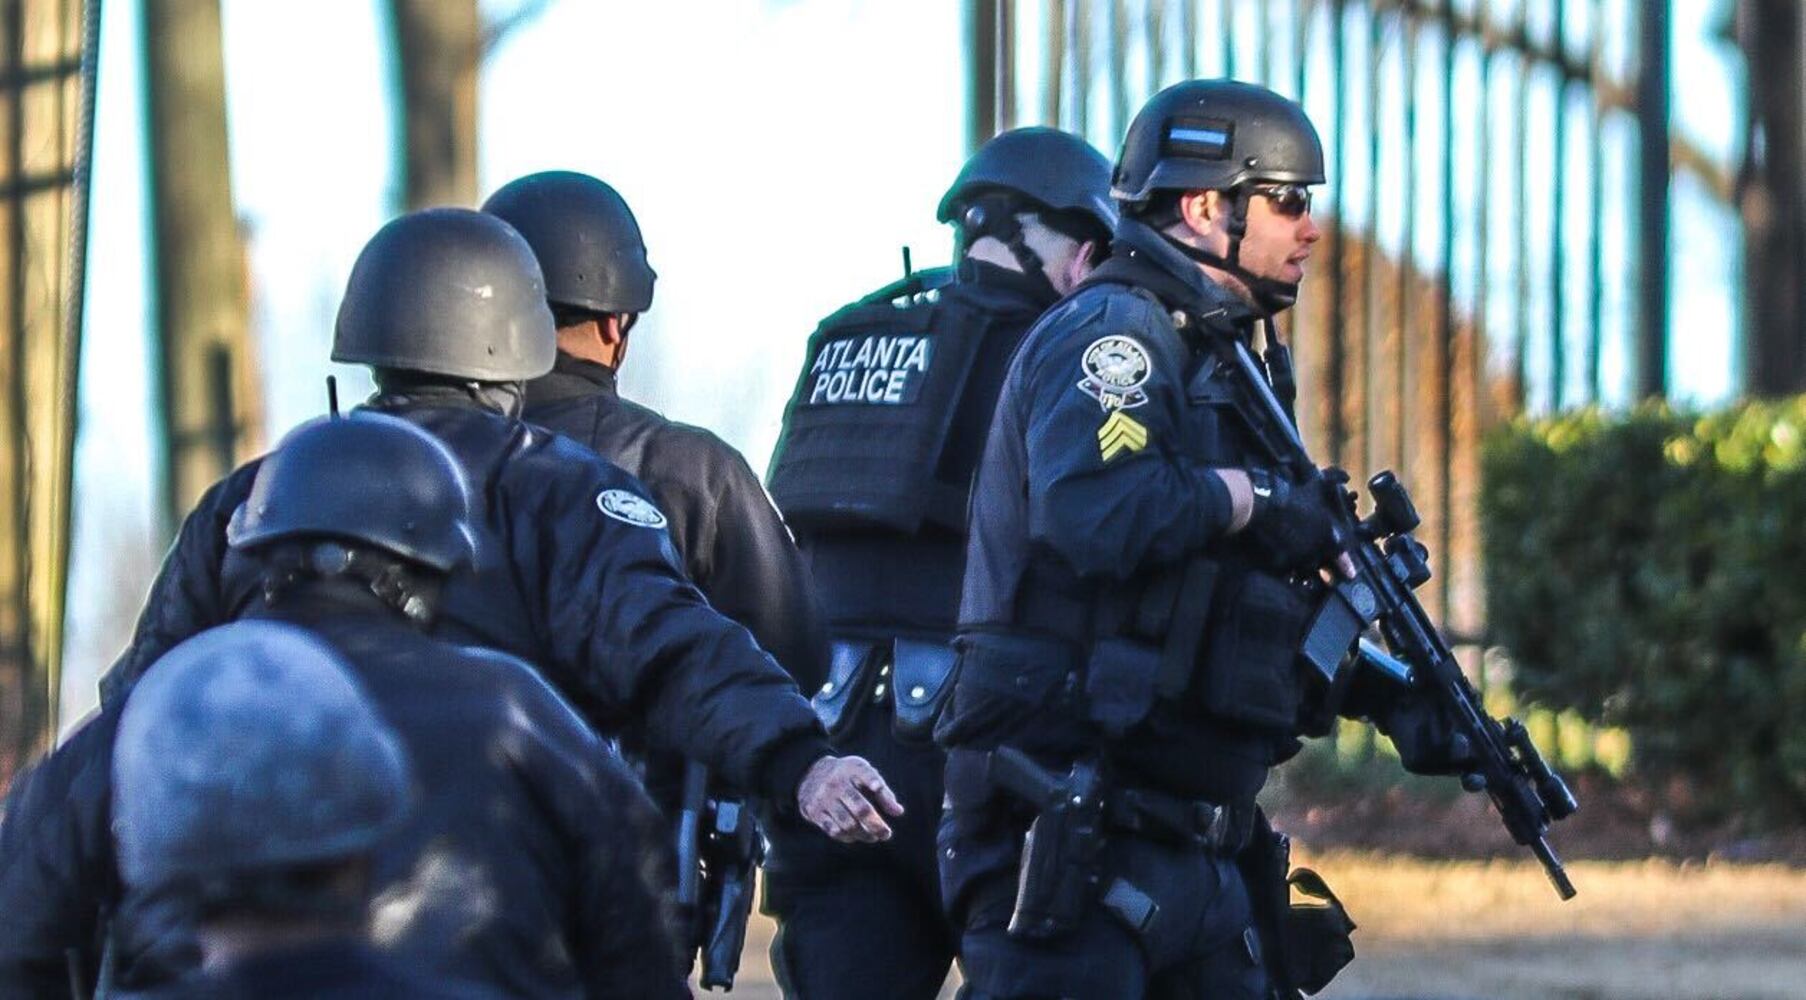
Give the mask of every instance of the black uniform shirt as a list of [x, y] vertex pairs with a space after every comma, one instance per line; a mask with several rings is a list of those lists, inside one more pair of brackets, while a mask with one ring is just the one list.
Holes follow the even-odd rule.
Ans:
[[[444, 589], [437, 633], [453, 640], [509, 652], [530, 662], [604, 732], [642, 724], [657, 744], [701, 760], [737, 786], [755, 790], [781, 807], [792, 807], [801, 776], [814, 761], [831, 753], [816, 716], [793, 682], [741, 627], [717, 613], [684, 574], [660, 514], [639, 481], [569, 439], [445, 395], [420, 398], [377, 396], [369, 406], [411, 421], [442, 441], [461, 463], [475, 493], [479, 568], [451, 576]], [[102, 681], [103, 700], [118, 698], [162, 653], [200, 630], [229, 621], [258, 595], [255, 572], [232, 572], [224, 533], [230, 516], [248, 494], [259, 462], [252, 461], [209, 489], [185, 523], [153, 586], [130, 647]]]
[[[1238, 542], [1222, 541], [1232, 514], [1228, 490], [1211, 468], [1256, 465], [1261, 459], [1231, 405], [1211, 393], [1216, 364], [1201, 338], [1249, 336], [1255, 314], [1145, 226], [1127, 219], [1118, 226], [1114, 256], [1085, 287], [1048, 312], [1025, 339], [1007, 375], [974, 491], [961, 617], [962, 634], [1038, 637], [1085, 650], [1102, 635], [1099, 610], [1115, 600], [1131, 606], [1140, 589], [1190, 556], [1209, 551], [1233, 560]], [[1196, 699], [1157, 703], [1147, 722], [1111, 747], [1124, 780], [1224, 802], [1253, 797], [1288, 734], [1250, 729], [1205, 714]], [[994, 745], [1003, 726], [1032, 727], [1044, 748], [1074, 755], [1099, 736], [1001, 707], [990, 690], [1010, 690], [1010, 676], [992, 677], [969, 662], [938, 736], [950, 745]]]
[[707, 430], [670, 420], [655, 411], [619, 397], [615, 370], [559, 352], [553, 372], [527, 384], [524, 418], [576, 440], [641, 480], [669, 519], [668, 531], [689, 575], [719, 612], [744, 625], [806, 691], [814, 691], [826, 677], [826, 639], [810, 589], [808, 576], [791, 534], [741, 453]]

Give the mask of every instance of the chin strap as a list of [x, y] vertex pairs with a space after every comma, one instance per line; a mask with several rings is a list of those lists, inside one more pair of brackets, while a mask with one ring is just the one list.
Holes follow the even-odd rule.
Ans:
[[1242, 282], [1254, 299], [1254, 305], [1269, 315], [1285, 310], [1295, 304], [1299, 291], [1299, 284], [1252, 274], [1241, 265], [1239, 256], [1242, 240], [1246, 232], [1248, 207], [1252, 195], [1246, 188], [1225, 192], [1230, 197], [1232, 206], [1229, 224], [1229, 252], [1225, 257], [1190, 245], [1162, 231], [1158, 234], [1174, 248], [1192, 260], [1227, 272]]
[[986, 236], [999, 240], [1009, 251], [1026, 278], [1043, 288], [1049, 302], [1056, 301], [1062, 297], [1051, 281], [1043, 260], [1026, 242], [1023, 228], [1016, 214], [1021, 210], [1012, 197], [993, 194], [975, 199], [963, 209], [960, 218], [961, 234], [967, 245]]

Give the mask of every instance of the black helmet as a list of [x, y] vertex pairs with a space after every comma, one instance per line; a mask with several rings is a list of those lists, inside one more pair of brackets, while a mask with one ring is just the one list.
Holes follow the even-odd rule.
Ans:
[[552, 303], [602, 313], [641, 313], [651, 306], [656, 274], [649, 265], [641, 232], [628, 205], [611, 186], [589, 175], [566, 171], [547, 171], [518, 178], [491, 194], [481, 210], [504, 220], [522, 234], [536, 255], [545, 279], [546, 298]]
[[1152, 96], [1132, 121], [1124, 139], [1112, 179], [1112, 196], [1126, 205], [1142, 204], [1157, 190], [1231, 190], [1250, 181], [1307, 185], [1325, 182], [1323, 150], [1318, 134], [1302, 108], [1295, 102], [1261, 86], [1228, 79], [1187, 81], [1169, 87]]
[[1084, 214], [1106, 234], [1115, 226], [1117, 211], [1110, 198], [1110, 165], [1107, 159], [1083, 139], [1061, 130], [1039, 126], [1009, 130], [986, 141], [966, 162], [939, 204], [936, 220], [951, 223], [974, 197], [993, 191], [1010, 191], [1049, 210]]
[[362, 544], [444, 572], [473, 564], [470, 488], [456, 460], [440, 441], [403, 419], [368, 411], [356, 411], [347, 417], [314, 419], [290, 432], [257, 471], [249, 496], [235, 511], [227, 527], [227, 542], [235, 549], [254, 549], [285, 539], [317, 537]]
[[354, 266], [338, 313], [332, 360], [483, 382], [522, 382], [550, 372], [556, 356], [556, 332], [545, 298], [544, 282], [531, 248], [513, 229], [493, 216], [465, 209], [435, 208], [405, 214], [389, 222], [365, 245]]
[[369, 849], [405, 816], [410, 788], [406, 758], [398, 738], [368, 702], [339, 655], [312, 634], [291, 625], [253, 619], [221, 626], [184, 642], [155, 663], [133, 691], [120, 719], [113, 762], [113, 827], [121, 872], [128, 884], [149, 888], [179, 880], [206, 879], [352, 857]]

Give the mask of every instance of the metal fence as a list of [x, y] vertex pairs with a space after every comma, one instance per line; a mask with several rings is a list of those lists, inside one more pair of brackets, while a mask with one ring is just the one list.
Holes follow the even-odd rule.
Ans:
[[1330, 177], [1317, 202], [1326, 234], [1288, 331], [1300, 364], [1300, 420], [1315, 454], [1360, 476], [1391, 467], [1412, 485], [1439, 573], [1425, 600], [1458, 637], [1483, 637], [1477, 510], [1479, 441], [1504, 416], [1601, 400], [1663, 395], [1668, 382], [1670, 185], [1677, 171], [1689, 172], [1720, 201], [1733, 197], [1727, 172], [1675, 132], [1670, 117], [1670, 4], [1656, 0], [968, 0], [970, 140], [1022, 124], [1052, 124], [1079, 132], [1110, 153], [1142, 100], [1161, 86], [1191, 77], [1231, 76], [1263, 83], [1302, 102], [1324, 135]]
[[88, 162], [93, 116], [94, 47], [98, 25], [98, 0], [0, 0], [0, 536], [0, 789], [14, 768], [44, 746], [54, 720], [69, 538], [76, 367], [79, 352]]

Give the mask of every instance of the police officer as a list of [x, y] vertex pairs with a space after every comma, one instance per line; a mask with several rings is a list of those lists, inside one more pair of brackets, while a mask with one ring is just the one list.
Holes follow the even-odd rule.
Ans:
[[769, 475], [772, 494], [795, 530], [815, 576], [835, 640], [831, 674], [814, 700], [842, 750], [867, 756], [894, 782], [907, 809], [892, 841], [875, 850], [847, 851], [789, 823], [776, 823], [767, 871], [767, 907], [782, 924], [771, 957], [788, 995], [806, 1000], [846, 997], [930, 998], [939, 993], [957, 938], [942, 914], [934, 859], [934, 832], [941, 796], [942, 755], [929, 742], [933, 715], [947, 690], [964, 543], [967, 490], [1008, 357], [1035, 318], [1084, 277], [1100, 254], [1116, 215], [1108, 196], [1108, 161], [1082, 140], [1054, 129], [1024, 128], [996, 136], [970, 157], [940, 203], [936, 217], [955, 226], [959, 249], [956, 267], [912, 276], [846, 307], [824, 321], [811, 340]]
[[[794, 540], [757, 477], [737, 450], [706, 430], [673, 421], [621, 396], [616, 385], [638, 317], [652, 305], [655, 279], [638, 223], [626, 202], [612, 187], [594, 177], [569, 171], [547, 171], [518, 178], [493, 193], [482, 207], [519, 231], [532, 248], [545, 278], [546, 296], [557, 327], [558, 352], [552, 371], [526, 384], [525, 419], [575, 439], [644, 482], [669, 520], [670, 536], [688, 574], [716, 610], [744, 625], [805, 690], [814, 690], [826, 677], [827, 643]], [[643, 778], [680, 837], [698, 838], [696, 843], [679, 845], [680, 861], [691, 864], [707, 839], [685, 810], [736, 821], [744, 811], [733, 790], [715, 787], [713, 803], [682, 800], [687, 786], [708, 794], [705, 775], [697, 771], [686, 786], [684, 760], [667, 754], [648, 754], [631, 733], [626, 745], [643, 766]], [[732, 843], [747, 855], [730, 865], [711, 865], [705, 877], [718, 880], [735, 871], [748, 880], [744, 886], [716, 886], [698, 896], [717, 899], [724, 891], [749, 901], [759, 839], [747, 835], [709, 840], [716, 849]]]
[[[467, 485], [451, 453], [421, 429], [391, 416], [362, 411], [347, 419], [316, 421], [292, 432], [259, 468], [250, 494], [228, 524], [227, 575], [256, 579], [258, 591], [245, 616], [307, 628], [345, 661], [407, 750], [420, 796], [415, 809], [370, 849], [374, 925], [382, 949], [442, 976], [485, 983], [512, 996], [686, 997], [660, 891], [645, 875], [670, 873], [654, 810], [625, 767], [523, 661], [426, 637], [448, 573], [468, 569], [472, 556], [472, 523]], [[114, 920], [115, 962], [127, 982], [155, 981], [182, 973], [195, 962], [185, 923], [166, 919], [149, 887], [133, 885]], [[33, 854], [60, 876], [19, 920], [29, 939], [56, 944], [44, 917], [72, 904], [111, 903], [104, 842], [84, 852], [81, 837], [63, 837], [62, 855]], [[105, 785], [88, 779], [75, 784], [46, 835], [105, 825]], [[247, 812], [230, 831], [247, 840], [261, 820]], [[59, 757], [97, 739], [86, 728]], [[41, 966], [62, 952], [39, 945]], [[251, 769], [247, 780], [279, 780]]]
[[148, 998], [380, 997], [477, 998], [503, 995], [447, 981], [371, 948], [363, 939], [373, 851], [408, 815], [411, 779], [403, 743], [364, 696], [339, 655], [300, 628], [249, 621], [213, 629], [176, 647], [137, 691], [119, 722], [114, 789], [119, 868], [133, 892], [161, 892], [191, 908], [207, 973], [139, 995]]
[[627, 204], [611, 186], [584, 174], [552, 170], [519, 178], [494, 192], [482, 207], [519, 231], [532, 248], [545, 277], [546, 296], [557, 326], [557, 354], [552, 371], [527, 383], [523, 418], [583, 443], [643, 482], [669, 520], [668, 531], [689, 575], [719, 612], [746, 626], [763, 647], [810, 692], [825, 679], [826, 642], [794, 541], [756, 476], [739, 452], [707, 430], [679, 423], [618, 395], [617, 380], [636, 321], [652, 304], [655, 279], [637, 223]]
[[1293, 751], [1303, 680], [1292, 671], [1307, 608], [1291, 581], [1343, 564], [1324, 497], [1269, 472], [1227, 396], [1214, 348], [1230, 339], [1247, 343], [1266, 326], [1266, 364], [1277, 392], [1287, 396], [1289, 365], [1266, 320], [1292, 303], [1319, 231], [1310, 214], [1311, 186], [1324, 180], [1320, 139], [1298, 105], [1256, 85], [1219, 80], [1182, 82], [1153, 96], [1130, 125], [1114, 170], [1112, 193], [1122, 209], [1110, 260], [1029, 332], [1006, 377], [973, 494], [971, 535], [960, 615], [961, 676], [937, 736], [950, 749], [940, 855], [945, 899], [961, 926], [966, 998], [1268, 997], [1271, 986], [1245, 880], [1234, 859], [1255, 837], [1254, 798], [1272, 765]]
[[[517, 654], [533, 664], [604, 732], [641, 724], [655, 741], [704, 761], [738, 787], [751, 789], [838, 838], [873, 841], [889, 834], [880, 811], [899, 808], [876, 771], [863, 761], [835, 757], [794, 684], [739, 626], [720, 616], [685, 577], [671, 545], [667, 518], [635, 479], [575, 443], [518, 419], [525, 382], [551, 370], [557, 340], [538, 266], [523, 238], [494, 216], [461, 209], [428, 209], [394, 219], [369, 241], [354, 266], [336, 324], [333, 359], [370, 365], [379, 389], [365, 407], [404, 418], [444, 441], [482, 494], [477, 571], [452, 576], [441, 598], [440, 630], [450, 638]], [[227, 618], [255, 593], [254, 581], [221, 579], [226, 522], [246, 494], [257, 463], [252, 461], [209, 490], [187, 520], [153, 587], [130, 648], [102, 682], [103, 700], [122, 694], [160, 652], [192, 632]]]

